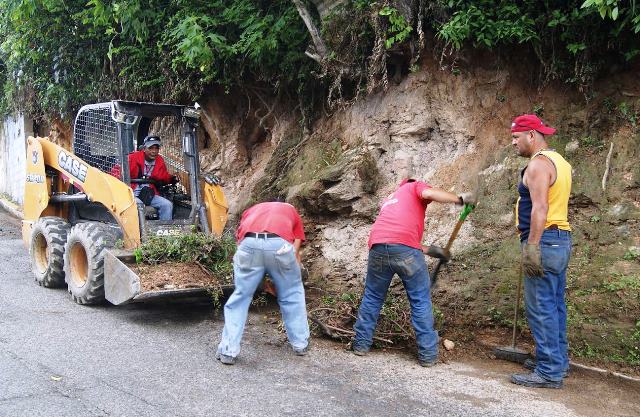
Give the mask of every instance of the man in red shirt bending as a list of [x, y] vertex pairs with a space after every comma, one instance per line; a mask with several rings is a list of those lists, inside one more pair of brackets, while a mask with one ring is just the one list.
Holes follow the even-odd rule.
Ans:
[[370, 231], [368, 265], [364, 292], [356, 322], [354, 326], [355, 335], [352, 345], [353, 352], [360, 356], [365, 355], [371, 347], [378, 318], [393, 276], [397, 274], [403, 283], [411, 306], [412, 322], [415, 331], [420, 365], [427, 367], [435, 364], [438, 356], [438, 333], [434, 330], [430, 286], [430, 280], [424, 254], [448, 261], [449, 252], [437, 246], [425, 246], [421, 244], [427, 205], [432, 202], [463, 204], [476, 204], [475, 196], [469, 192], [459, 196], [412, 179], [405, 179], [393, 193], [384, 200], [379, 215]]
[[276, 288], [278, 300], [288, 339], [296, 355], [302, 356], [307, 353], [309, 335], [304, 290], [301, 277], [300, 258], [300, 244], [305, 238], [302, 221], [296, 209], [291, 204], [280, 202], [265, 202], [252, 206], [243, 213], [236, 235], [239, 244], [233, 259], [235, 289], [225, 305], [224, 310], [225, 323], [216, 356], [223, 364], [233, 365], [240, 350], [240, 344], [251, 300], [266, 271], [272, 279]]

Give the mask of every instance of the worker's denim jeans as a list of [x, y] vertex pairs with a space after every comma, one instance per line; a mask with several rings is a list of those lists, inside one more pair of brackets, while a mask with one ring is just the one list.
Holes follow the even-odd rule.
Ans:
[[429, 275], [424, 256], [421, 250], [398, 244], [375, 244], [369, 252], [368, 266], [364, 293], [354, 328], [355, 336], [353, 343], [353, 350], [368, 351], [371, 347], [378, 318], [393, 276], [397, 274], [402, 281], [411, 307], [412, 324], [416, 334], [418, 350], [418, 360], [428, 362], [432, 362], [437, 359], [438, 351], [438, 334], [434, 329]]
[[258, 238], [248, 237], [243, 239], [238, 247], [233, 259], [235, 289], [224, 307], [224, 313], [225, 323], [221, 341], [218, 347], [218, 352], [225, 355], [235, 357], [239, 354], [241, 340], [248, 314], [248, 310], [254, 294], [264, 275], [268, 273], [276, 287], [278, 302], [287, 333], [288, 341], [295, 350], [301, 350], [307, 347], [309, 338], [309, 329], [306, 310], [304, 289], [301, 278], [301, 271], [295, 255], [295, 250], [292, 244], [280, 238]]
[[527, 320], [535, 341], [536, 349], [536, 373], [551, 381], [561, 381], [564, 373], [569, 367], [567, 332], [567, 315], [565, 299], [566, 273], [570, 257], [572, 241], [570, 232], [556, 229], [554, 230], [545, 230], [540, 241], [542, 263], [544, 271], [544, 277], [525, 277], [524, 283]]
[[[158, 212], [159, 220], [172, 220], [173, 216], [173, 203], [167, 199], [159, 195], [155, 195], [152, 200], [150, 205], [155, 208]], [[140, 199], [136, 197], [136, 203], [140, 206], [144, 207], [144, 203]]]

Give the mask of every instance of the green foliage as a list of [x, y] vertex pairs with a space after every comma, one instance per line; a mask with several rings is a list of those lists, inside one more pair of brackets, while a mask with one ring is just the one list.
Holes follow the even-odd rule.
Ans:
[[156, 264], [170, 261], [183, 262], [196, 262], [219, 278], [229, 280], [232, 275], [232, 258], [236, 247], [235, 240], [231, 237], [216, 237], [199, 233], [171, 236], [155, 236], [150, 238], [134, 251], [136, 262], [142, 262], [150, 264]]
[[295, 90], [311, 80], [311, 62], [304, 55], [308, 34], [292, 3], [285, 0], [258, 2], [250, 0], [206, 0], [186, 1], [130, 0], [122, 2], [99, 0], [0, 0], [0, 81], [5, 89], [0, 105], [7, 109], [24, 109], [34, 114], [72, 115], [81, 104], [118, 97], [124, 99], [189, 102], [197, 98], [208, 84], [214, 82], [228, 87], [246, 87], [246, 82], [261, 83]]
[[640, 116], [640, 111], [636, 110], [635, 106], [630, 104], [625, 101], [618, 104], [617, 109], [619, 113], [621, 118], [625, 121], [629, 123], [635, 128], [638, 124], [638, 120]]
[[542, 117], [544, 112], [544, 105], [541, 103], [534, 105], [533, 109], [532, 110], [537, 116]]
[[631, 261], [640, 259], [640, 250], [637, 248], [631, 248], [627, 250], [623, 256], [623, 259]]
[[[586, 136], [579, 140], [581, 146], [592, 150], [599, 151], [604, 149], [604, 142], [599, 138], [592, 136]], [[592, 222], [596, 222], [600, 220], [600, 216], [593, 216], [598, 218], [595, 220], [592, 219]]]
[[[374, 2], [359, 0], [344, 2], [321, 24], [322, 35], [329, 52], [320, 65], [304, 55], [311, 38], [293, 3], [288, 0], [261, 1], [249, 0], [129, 0], [123, 1], [89, 0], [0, 0], [0, 111], [25, 110], [33, 116], [58, 114], [70, 118], [81, 104], [115, 98], [152, 101], [193, 102], [211, 83], [246, 92], [258, 87], [274, 93], [285, 92], [300, 99], [305, 116], [313, 108], [310, 103], [327, 100], [329, 104], [347, 102], [388, 83], [387, 64], [388, 50], [400, 44], [411, 45], [393, 52], [411, 55], [406, 69], [413, 72], [425, 45], [423, 34], [433, 32], [449, 47], [459, 50], [466, 47], [487, 48], [521, 57], [534, 56], [539, 60], [543, 80], [560, 79], [586, 90], [595, 77], [614, 64], [637, 58], [640, 54], [640, 7], [635, 8], [635, 1], [607, 0], [534, 1], [440, 0], [433, 2]], [[636, 111], [625, 116], [634, 125], [638, 122]], [[455, 75], [461, 71], [452, 66]]]
[[439, 28], [438, 36], [453, 45], [455, 49], [460, 49], [467, 40], [477, 47], [481, 46], [491, 48], [504, 44], [508, 44], [514, 42], [521, 43], [537, 39], [537, 35], [534, 20], [521, 10], [517, 4], [507, 1], [496, 2], [487, 0], [477, 0], [473, 1], [450, 1], [446, 4], [452, 13], [451, 18]]
[[460, 49], [468, 45], [493, 49], [503, 46], [526, 44], [525, 48], [507, 50], [518, 53], [521, 58], [534, 52], [541, 64], [545, 79], [559, 79], [576, 85], [583, 90], [588, 89], [597, 74], [616, 61], [628, 61], [640, 54], [639, 39], [637, 35], [640, 30], [640, 8], [635, 9], [635, 3], [617, 0], [555, 1], [540, 2], [531, 0], [521, 2], [478, 0], [441, 0], [438, 2], [446, 18], [434, 23], [438, 36], [455, 49]]
[[[581, 7], [585, 9], [596, 9], [602, 19], [610, 19], [616, 22], [620, 17], [620, 28], [629, 25], [636, 34], [640, 32], [640, 10], [636, 9], [635, 0], [630, 1], [630, 2], [618, 0], [585, 0]], [[628, 5], [624, 3], [630, 3]]]
[[610, 279], [602, 284], [602, 287], [606, 290], [610, 292], [616, 292], [620, 291], [631, 290], [632, 294], [629, 295], [629, 297], [634, 298], [635, 293], [635, 299], [639, 297], [638, 291], [640, 291], [640, 277], [631, 275], [626, 275], [614, 274]]
[[321, 297], [321, 301], [323, 305], [328, 306], [332, 306], [336, 304], [336, 299], [333, 297], [328, 295], [324, 295]]
[[620, 330], [616, 330], [613, 332], [605, 332], [600, 335], [601, 339], [606, 341], [608, 345], [615, 346], [614, 350], [606, 349], [602, 347], [596, 347], [585, 339], [575, 345], [571, 344], [570, 348], [573, 354], [579, 357], [594, 359], [602, 359], [631, 366], [640, 366], [640, 320], [635, 322], [634, 328], [629, 332], [624, 332]]
[[399, 13], [397, 9], [388, 6], [384, 6], [379, 12], [379, 16], [386, 16], [389, 22], [389, 26], [385, 33], [385, 45], [387, 49], [391, 48], [394, 44], [402, 42], [408, 38], [413, 29], [410, 24], [408, 24], [404, 17]]

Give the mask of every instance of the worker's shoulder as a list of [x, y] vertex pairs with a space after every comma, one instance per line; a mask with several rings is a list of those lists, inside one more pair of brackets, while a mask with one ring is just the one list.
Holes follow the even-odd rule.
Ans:
[[555, 171], [555, 163], [553, 159], [547, 154], [539, 153], [533, 157], [530, 161], [527, 166], [527, 171], [533, 172], [546, 171]]
[[259, 209], [280, 209], [289, 210], [291, 209], [296, 210], [295, 206], [291, 204], [286, 202], [273, 201], [271, 202], [264, 202], [258, 203], [251, 207], [249, 208], [252, 209], [252, 208]]

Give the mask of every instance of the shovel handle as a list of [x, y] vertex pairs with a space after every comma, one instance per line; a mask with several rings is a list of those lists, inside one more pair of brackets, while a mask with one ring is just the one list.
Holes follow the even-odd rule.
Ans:
[[[453, 230], [445, 247], [447, 251], [450, 250], [453, 243], [458, 234], [461, 227], [468, 215], [472, 212], [476, 205], [465, 204], [461, 212], [457, 222]], [[434, 267], [434, 269], [431, 275], [431, 287], [435, 286], [437, 279], [438, 273], [443, 263], [442, 260], [438, 259]]]

